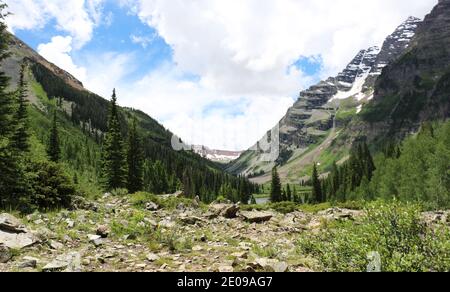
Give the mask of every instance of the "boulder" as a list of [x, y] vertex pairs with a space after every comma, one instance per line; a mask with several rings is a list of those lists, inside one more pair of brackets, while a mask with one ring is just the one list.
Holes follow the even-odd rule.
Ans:
[[9, 214], [3, 213], [4, 214], [0, 214], [0, 231], [6, 232], [17, 233], [26, 233], [26, 229], [24, 227], [21, 221], [15, 217]]
[[75, 224], [76, 223], [72, 220], [68, 219], [66, 219], [67, 228], [71, 229], [74, 228]]
[[38, 237], [32, 233], [29, 232], [25, 233], [12, 233], [1, 231], [0, 232], [0, 244], [2, 244], [9, 248], [14, 249], [22, 249], [33, 245], [39, 241]]
[[211, 205], [208, 211], [207, 216], [208, 218], [213, 219], [218, 217], [221, 216], [228, 219], [232, 219], [237, 217], [237, 213], [239, 212], [240, 208], [241, 207], [237, 204], [215, 204]]
[[6, 246], [2, 244], [0, 244], [0, 263], [6, 263], [12, 259], [12, 254], [10, 249]]
[[447, 224], [447, 226], [450, 222], [450, 211], [437, 211], [433, 212], [426, 212], [422, 213], [422, 218], [425, 222], [425, 223], [433, 225], [434, 224]]
[[89, 242], [93, 244], [94, 244], [94, 246], [98, 247], [102, 245], [103, 245], [103, 240], [101, 236], [97, 235], [88, 235]]
[[161, 258], [157, 255], [153, 253], [151, 253], [147, 255], [146, 258], [149, 262], [154, 262], [160, 259]]
[[78, 196], [76, 196], [71, 199], [71, 206], [70, 206], [72, 210], [87, 210], [95, 212], [97, 212], [99, 208], [98, 204], [91, 202], [82, 197]]
[[190, 216], [185, 214], [181, 214], [179, 218], [179, 219], [183, 224], [190, 225], [194, 225], [198, 223], [205, 223], [205, 220], [202, 218], [194, 216]]
[[287, 272], [289, 271], [289, 267], [287, 263], [283, 262], [273, 259], [259, 258], [254, 262], [250, 264], [248, 266], [257, 271], [271, 272], [282, 273]]
[[45, 272], [59, 272], [63, 271], [68, 272], [80, 272], [81, 270], [81, 257], [80, 253], [76, 252], [72, 252], [67, 254], [59, 256], [54, 260], [50, 263], [43, 267], [42, 271]]
[[109, 233], [109, 229], [108, 226], [102, 225], [98, 227], [96, 231], [96, 235], [100, 236], [102, 238], [106, 238], [108, 237], [110, 232]]
[[59, 250], [65, 247], [64, 246], [62, 243], [61, 243], [53, 240], [52, 239], [49, 243], [50, 248], [54, 250]]
[[218, 269], [218, 272], [223, 273], [230, 273], [234, 272], [234, 268], [232, 266], [224, 265], [222, 267], [221, 265]]
[[152, 202], [148, 202], [145, 207], [146, 210], [151, 211], [157, 211], [159, 209], [159, 205], [155, 204], [157, 203]]
[[29, 257], [24, 257], [22, 261], [19, 265], [18, 267], [21, 269], [30, 268], [35, 269], [39, 260], [37, 258]]
[[203, 249], [203, 247], [199, 245], [195, 245], [197, 246], [192, 247], [192, 251], [197, 252], [204, 250]]
[[250, 223], [259, 223], [266, 222], [271, 220], [273, 216], [273, 214], [267, 212], [253, 211], [244, 211], [240, 213], [241, 217], [246, 221]]

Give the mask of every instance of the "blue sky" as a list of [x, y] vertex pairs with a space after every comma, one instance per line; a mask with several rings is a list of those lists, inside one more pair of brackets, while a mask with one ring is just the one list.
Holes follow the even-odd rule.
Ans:
[[431, 9], [438, 0], [369, 0], [365, 1], [353, 0], [246, 0], [238, 2], [222, 0], [193, 1], [183, 0], [6, 0], [14, 14], [7, 20], [11, 30], [50, 61], [73, 74], [84, 83], [85, 87], [105, 97], [109, 96], [113, 87], [118, 89], [120, 104], [144, 110], [188, 142], [221, 149], [242, 150], [251, 146], [279, 121], [298, 96], [300, 90], [341, 70], [360, 49], [381, 44], [385, 37], [410, 15], [421, 17]]

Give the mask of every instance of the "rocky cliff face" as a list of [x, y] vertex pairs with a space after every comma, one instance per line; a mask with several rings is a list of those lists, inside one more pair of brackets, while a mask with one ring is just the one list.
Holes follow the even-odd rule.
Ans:
[[77, 89], [81, 90], [85, 90], [82, 83], [73, 76], [67, 72], [61, 69], [55, 65], [49, 62], [41, 56], [35, 51], [22, 41], [13, 35], [10, 35], [9, 46], [9, 50], [11, 53], [10, 57], [3, 61], [0, 67], [0, 69], [8, 75], [12, 80], [11, 84], [14, 86], [18, 83], [20, 67], [20, 64], [25, 60], [30, 60], [34, 62], [38, 63], [44, 66], [52, 72], [57, 76], [61, 78], [68, 84]]
[[395, 136], [401, 138], [408, 133], [416, 131], [423, 121], [448, 118], [450, 114], [450, 0], [441, 0], [418, 28], [417, 32], [405, 54], [384, 69], [383, 73], [377, 81], [375, 87], [374, 102], [366, 107], [362, 115], [363, 120], [369, 123], [372, 129], [377, 129], [377, 138], [384, 140], [379, 136], [390, 137]]
[[[275, 162], [282, 165], [305, 152], [308, 147], [321, 141], [327, 137], [335, 126], [340, 126], [339, 121], [335, 120], [343, 100], [354, 98], [356, 102], [351, 105], [359, 112], [362, 107], [356, 108], [362, 101], [371, 99], [375, 82], [382, 72], [383, 68], [403, 54], [408, 47], [420, 23], [420, 19], [411, 16], [395, 30], [385, 41], [381, 48], [376, 46], [360, 51], [341, 73], [337, 75], [319, 83], [300, 93], [299, 98], [279, 123], [280, 129], [280, 158]], [[264, 163], [260, 161], [258, 152], [247, 152], [237, 160], [232, 163], [229, 168], [231, 172], [249, 174], [257, 173], [261, 171], [266, 172], [272, 168], [275, 163]]]
[[369, 76], [367, 80], [365, 85], [365, 89], [373, 88], [378, 77], [382, 72], [385, 67], [393, 61], [398, 59], [405, 51], [410, 45], [412, 38], [414, 37], [419, 25], [421, 24], [422, 20], [418, 18], [414, 17], [409, 17], [406, 21], [399, 26], [394, 32], [394, 33], [387, 37], [376, 59], [375, 64], [372, 68]]

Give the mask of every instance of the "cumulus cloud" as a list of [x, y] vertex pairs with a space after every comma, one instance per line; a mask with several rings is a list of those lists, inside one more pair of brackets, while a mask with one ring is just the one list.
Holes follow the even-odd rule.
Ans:
[[38, 53], [51, 62], [70, 73], [82, 82], [86, 88], [102, 96], [106, 97], [110, 96], [113, 88], [126, 84], [124, 80], [136, 67], [135, 56], [131, 53], [104, 52], [102, 53], [85, 53], [75, 63], [71, 55], [73, 41], [71, 36], [57, 36], [52, 38], [50, 43], [39, 45], [37, 49]]
[[[156, 29], [157, 33], [173, 48], [174, 71], [191, 73], [200, 77], [194, 82], [183, 81], [176, 77], [177, 73], [163, 74], [159, 71], [144, 78], [136, 88], [140, 98], [126, 99], [133, 105], [142, 105], [177, 133], [194, 137], [190, 140], [200, 144], [202, 140], [210, 147], [226, 146], [226, 140], [219, 137], [231, 129], [236, 133], [247, 133], [234, 148], [249, 147], [280, 119], [299, 91], [319, 77], [323, 78], [335, 74], [342, 69], [360, 49], [381, 44], [385, 37], [410, 15], [422, 17], [436, 4], [438, 0], [368, 0], [364, 1], [356, 0], [256, 0], [234, 1], [210, 0], [187, 1], [181, 0], [120, 0], [121, 4], [130, 7], [130, 13], [135, 13], [143, 22]], [[321, 59], [322, 67], [317, 76], [306, 76], [302, 71], [291, 65], [301, 58]], [[263, 127], [256, 130], [249, 126], [254, 119]], [[205, 133], [203, 139], [187, 132]], [[221, 105], [220, 110], [208, 110], [217, 103]], [[200, 109], [200, 113], [193, 112], [194, 108]], [[240, 113], [236, 115], [236, 107]]]
[[[142, 21], [157, 29], [159, 33], [174, 49], [176, 63], [184, 70], [197, 73], [213, 82], [217, 81], [226, 90], [242, 90], [241, 80], [262, 84], [257, 80], [266, 72], [273, 78], [265, 78], [276, 91], [279, 86], [285, 88], [286, 84], [278, 84], [291, 76], [279, 72], [284, 72], [289, 65], [301, 56], [321, 55], [324, 62], [324, 71], [332, 73], [339, 70], [356, 54], [359, 49], [378, 44], [404, 20], [412, 14], [422, 17], [438, 0], [399, 0], [395, 1], [385, 0], [280, 0], [276, 1], [266, 0], [227, 1], [215, 0], [184, 1], [180, 0], [128, 0], [137, 12]], [[282, 80], [273, 77], [273, 73], [278, 73], [278, 77], [283, 76]], [[277, 79], [274, 83], [266, 79]]]
[[[95, 27], [112, 19], [112, 15], [103, 16], [103, 0], [56, 0], [52, 1], [9, 0], [10, 10], [20, 12], [8, 20], [13, 29], [31, 29], [43, 27], [53, 18], [58, 29], [67, 33], [70, 37], [60, 37], [41, 47], [41, 52], [48, 58], [81, 79], [88, 88], [107, 97], [112, 88], [117, 86], [120, 102], [125, 105], [143, 109], [190, 143], [203, 144], [213, 148], [244, 149], [251, 146], [278, 122], [301, 90], [317, 79], [334, 75], [344, 67], [360, 49], [381, 44], [385, 37], [410, 15], [422, 17], [436, 4], [438, 0], [248, 0], [236, 1], [214, 0], [116, 0], [119, 5], [127, 9], [129, 14], [136, 15], [142, 22], [155, 29], [158, 35], [173, 49], [173, 61], [156, 68], [148, 69], [148, 73], [138, 78], [128, 78], [139, 65], [139, 57], [132, 54], [105, 53], [74, 62], [70, 57], [71, 49], [77, 49], [92, 38]], [[321, 69], [314, 76], [309, 76], [293, 65], [298, 59], [320, 60]], [[150, 49], [154, 35], [133, 35], [130, 40]]]
[[55, 28], [60, 31], [69, 33], [73, 40], [72, 46], [77, 49], [82, 47], [92, 38], [94, 28], [102, 23], [103, 15], [103, 5], [106, 0], [54, 0], [50, 1], [42, 0], [5, 0], [12, 14], [7, 20], [9, 28], [13, 31], [19, 29], [40, 29], [53, 20], [55, 21]]
[[183, 73], [171, 64], [166, 64], [136, 82], [123, 84], [118, 87], [119, 101], [125, 105], [140, 109], [155, 117], [184, 140], [189, 143], [205, 145], [218, 149], [228, 149], [243, 150], [254, 144], [268, 129], [272, 128], [292, 103], [292, 99], [288, 96], [272, 95], [263, 94], [259, 95], [244, 96], [224, 93], [219, 90], [215, 90], [196, 80], [186, 80]]
[[87, 79], [87, 72], [85, 68], [77, 66], [73, 61], [70, 54], [72, 51], [72, 44], [73, 40], [71, 36], [64, 37], [62, 36], [56, 36], [52, 38], [51, 42], [46, 44], [42, 44], [38, 46], [38, 53], [49, 61], [62, 68], [74, 76], [83, 81]]

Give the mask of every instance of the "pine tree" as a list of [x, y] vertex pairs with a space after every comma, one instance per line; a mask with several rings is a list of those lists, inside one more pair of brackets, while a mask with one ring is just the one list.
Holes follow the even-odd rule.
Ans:
[[111, 101], [109, 118], [108, 123], [108, 128], [104, 143], [102, 150], [102, 159], [104, 182], [106, 188], [109, 190], [125, 188], [127, 184], [127, 167], [125, 153], [124, 149], [125, 149], [122, 137], [117, 104], [117, 99], [115, 90], [114, 89]]
[[11, 142], [13, 147], [17, 152], [22, 153], [29, 151], [29, 139], [28, 126], [27, 99], [27, 86], [24, 79], [25, 69], [25, 64], [22, 64], [20, 73], [20, 77], [18, 93], [18, 108], [14, 117], [14, 122], [16, 126], [13, 137]]
[[289, 184], [287, 184], [286, 195], [286, 200], [288, 201], [292, 201], [292, 192]]
[[312, 188], [313, 186], [312, 195], [313, 199], [315, 203], [319, 203], [323, 202], [322, 190], [321, 183], [318, 172], [317, 165], [318, 164], [314, 163], [312, 176], [311, 178]]
[[364, 170], [364, 174], [368, 180], [370, 182], [372, 179], [373, 173], [376, 169], [375, 164], [372, 157], [369, 149], [367, 143], [364, 142], [362, 148], [363, 146], [363, 156]]
[[282, 189], [281, 182], [277, 169], [277, 167], [275, 166], [272, 171], [271, 193], [271, 201], [275, 203], [278, 202], [280, 202], [282, 199]]
[[339, 170], [337, 165], [336, 162], [333, 162], [331, 174], [329, 179], [331, 180], [330, 184], [329, 197], [331, 200], [336, 199], [337, 194], [340, 186], [340, 181]]
[[135, 193], [143, 189], [143, 152], [141, 142], [137, 128], [137, 123], [136, 118], [134, 118], [129, 132], [128, 151], [127, 159], [128, 163], [128, 189], [130, 193]]
[[54, 112], [52, 126], [48, 143], [47, 148], [47, 154], [50, 160], [51, 161], [56, 163], [60, 161], [61, 156], [61, 152], [59, 136], [57, 120], [57, 117], [56, 108]]
[[[9, 79], [4, 72], [0, 72], [0, 208], [12, 207], [17, 208], [22, 200], [27, 198], [29, 189], [25, 173], [25, 166], [23, 165], [22, 156], [18, 155], [13, 146], [13, 136], [17, 126], [14, 116], [14, 94], [8, 91]], [[6, 5], [0, 1], [0, 63], [4, 61], [9, 55], [8, 50], [9, 38], [4, 21], [6, 16], [4, 12]]]

